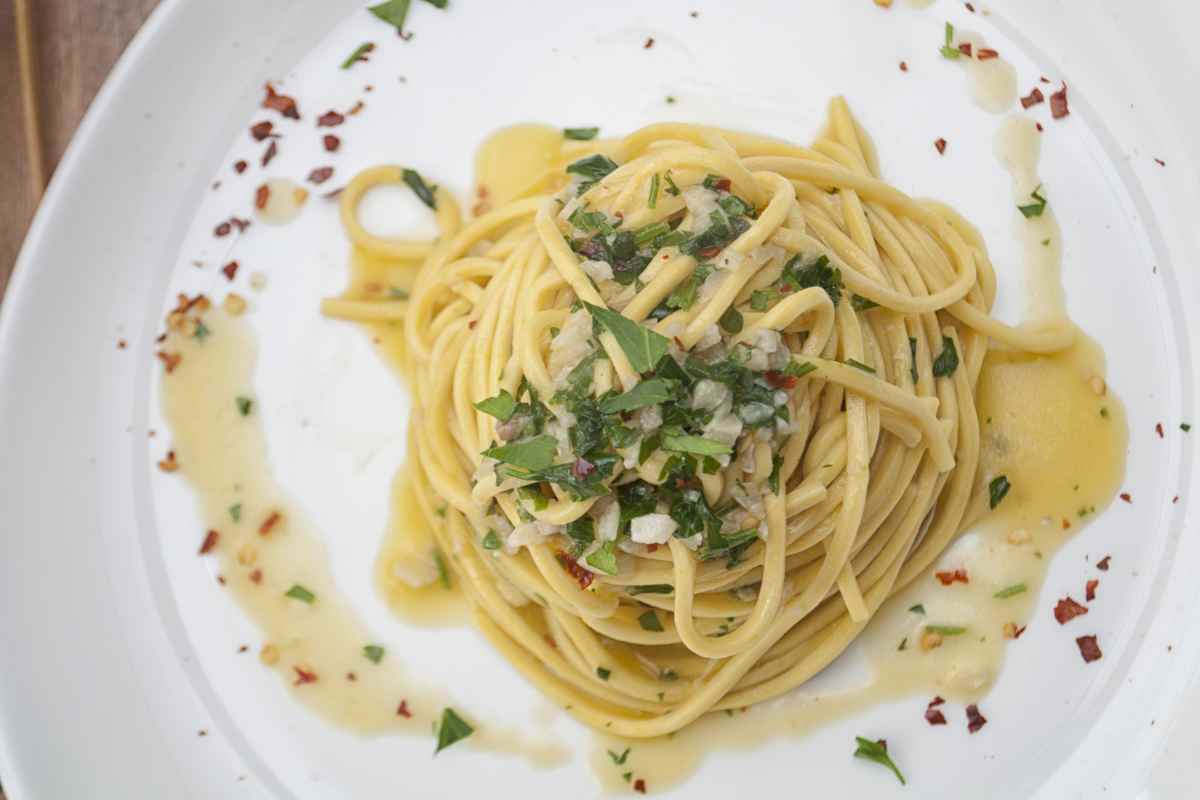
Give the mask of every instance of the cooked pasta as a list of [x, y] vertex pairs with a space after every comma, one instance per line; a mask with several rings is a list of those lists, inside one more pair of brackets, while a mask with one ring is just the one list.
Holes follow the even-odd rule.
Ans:
[[801, 685], [843, 652], [888, 597], [924, 571], [987, 506], [987, 475], [978, 475], [979, 435], [973, 392], [989, 345], [1040, 353], [1068, 346], [1073, 331], [1065, 322], [1011, 327], [990, 316], [997, 283], [982, 240], [971, 225], [946, 205], [913, 199], [880, 179], [874, 148], [842, 100], [836, 99], [825, 131], [809, 149], [751, 134], [686, 124], [655, 124], [620, 139], [565, 143], [557, 169], [533, 179], [522, 196], [465, 223], [449, 191], [424, 188], [441, 230], [434, 241], [392, 241], [370, 235], [357, 220], [358, 200], [374, 185], [411, 179], [400, 167], [378, 167], [359, 174], [340, 197], [343, 223], [355, 247], [418, 271], [407, 298], [326, 300], [325, 313], [362, 322], [403, 325], [413, 406], [409, 466], [425, 520], [470, 594], [478, 627], [518, 670], [581, 722], [622, 737], [651, 737], [676, 731], [706, 713], [763, 702]]

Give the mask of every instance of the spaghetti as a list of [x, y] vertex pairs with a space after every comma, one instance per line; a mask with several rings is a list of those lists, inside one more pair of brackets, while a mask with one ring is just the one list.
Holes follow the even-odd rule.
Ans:
[[515, 200], [466, 223], [448, 191], [430, 190], [441, 234], [435, 241], [394, 241], [371, 236], [357, 220], [357, 203], [372, 186], [406, 179], [399, 167], [378, 167], [358, 174], [341, 196], [342, 221], [354, 246], [417, 272], [409, 296], [383, 300], [329, 299], [322, 308], [330, 316], [405, 327], [405, 365], [415, 398], [410, 430], [410, 468], [425, 520], [469, 591], [479, 628], [516, 668], [580, 721], [622, 737], [669, 734], [708, 712], [738, 708], [776, 697], [807, 681], [846, 649], [888, 597], [922, 573], [988, 505], [988, 475], [978, 475], [979, 433], [973, 394], [989, 343], [1040, 354], [1067, 347], [1074, 333], [1066, 322], [1009, 327], [989, 315], [997, 285], [983, 242], [972, 226], [946, 205], [912, 199], [879, 179], [875, 151], [843, 101], [836, 99], [826, 131], [810, 149], [750, 134], [682, 124], [655, 124], [616, 141], [566, 142], [560, 161]]

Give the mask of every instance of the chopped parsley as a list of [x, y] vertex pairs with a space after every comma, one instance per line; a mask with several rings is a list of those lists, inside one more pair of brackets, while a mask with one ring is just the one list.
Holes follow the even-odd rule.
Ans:
[[672, 177], [671, 170], [668, 170], [664, 175], [664, 179], [667, 185], [666, 192], [672, 196], [677, 196], [681, 195], [681, 191], [675, 183]]
[[613, 335], [635, 371], [642, 373], [652, 370], [667, 352], [669, 340], [662, 336], [612, 310], [593, 305], [589, 303], [584, 303], [594, 320]]
[[499, 537], [494, 530], [489, 529], [481, 541], [482, 547], [486, 550], [498, 550], [501, 546], [501, 542]]
[[653, 610], [648, 610], [638, 617], [639, 624], [643, 630], [654, 632], [663, 632], [664, 630], [661, 622]]
[[631, 751], [631, 748], [627, 747], [622, 753], [618, 754], [611, 750], [606, 750], [609, 756], [615, 765], [624, 765]]
[[627, 589], [628, 594], [635, 596], [642, 594], [662, 594], [666, 595], [674, 593], [673, 586], [666, 584], [654, 584], [652, 585], [632, 586]]
[[959, 364], [959, 359], [954, 342], [950, 337], [943, 337], [943, 350], [932, 363], [932, 370], [935, 377], [947, 377], [953, 374]]
[[[399, 33], [404, 34], [404, 25], [412, 0], [389, 0], [368, 8], [372, 14], [396, 28]], [[432, 5], [443, 10], [447, 7], [448, 0], [424, 0]]]
[[579, 140], [581, 141], [594, 139], [597, 135], [599, 131], [599, 127], [580, 127], [578, 128], [564, 128], [563, 131], [564, 138], [571, 140]]
[[232, 520], [236, 523], [240, 521], [242, 509], [242, 505], [239, 501], [238, 503], [233, 504], [228, 508], [228, 512]]
[[517, 402], [508, 391], [502, 389], [496, 396], [477, 402], [475, 408], [494, 417], [502, 422], [507, 421], [512, 417], [517, 406]]
[[483, 451], [483, 455], [522, 469], [534, 471], [544, 469], [551, 466], [557, 450], [557, 441], [553, 436], [543, 435], [535, 438], [511, 443], [503, 446], [490, 448]]
[[207, 337], [211, 335], [211, 330], [205, 325], [203, 321], [197, 320], [193, 335], [198, 341], [204, 341]]
[[851, 358], [845, 362], [847, 365], [871, 374], [876, 374], [876, 369], [855, 359]]
[[944, 43], [939, 51], [946, 59], [958, 59], [961, 54], [957, 47], [953, 46], [954, 32], [954, 27], [950, 22], [946, 22], [944, 26]]
[[1008, 493], [1011, 487], [1008, 479], [1006, 475], [1001, 475], [994, 478], [989, 484], [989, 505], [991, 509], [995, 509]]
[[445, 590], [451, 590], [451, 579], [449, 570], [444, 557], [440, 550], [434, 550], [433, 556], [437, 569], [440, 583]]
[[924, 615], [926, 614], [926, 610], [923, 604], [915, 604], [908, 609], [910, 612], [919, 614]]
[[1042, 193], [1042, 185], [1040, 184], [1031, 192], [1031, 196], [1034, 202], [1026, 205], [1018, 206], [1018, 209], [1026, 219], [1043, 216], [1042, 215], [1047, 205], [1047, 199]]
[[584, 193], [600, 180], [616, 169], [618, 165], [608, 157], [601, 154], [594, 154], [571, 163], [566, 168], [567, 173], [581, 176], [584, 180], [579, 186], [578, 191], [580, 195]]
[[677, 398], [679, 385], [677, 381], [661, 378], [653, 378], [641, 382], [625, 393], [607, 398], [599, 404], [600, 411], [605, 414], [610, 414], [626, 411], [631, 411], [648, 406], [666, 402]]
[[660, 177], [658, 173], [654, 173], [651, 180], [648, 196], [647, 205], [648, 209], [656, 209], [657, 200], [660, 189]]
[[374, 664], [379, 664], [385, 655], [385, 648], [379, 645], [373, 644], [368, 644], [363, 647], [363, 655]]
[[406, 168], [402, 173], [402, 179], [405, 184], [409, 186], [421, 201], [423, 203], [432, 210], [437, 210], [436, 204], [435, 193], [438, 187], [428, 185], [419, 173], [414, 170]]
[[253, 405], [253, 401], [249, 398], [242, 396], [235, 397], [235, 404], [240, 415], [244, 417], [249, 415]]
[[605, 681], [609, 680], [611, 673], [609, 669], [601, 667], [596, 667], [596, 673], [598, 678]]
[[890, 769], [902, 785], [906, 785], [906, 780], [887, 752], [886, 746], [883, 740], [873, 741], [860, 736], [856, 736], [857, 748], [853, 755], [877, 763]]
[[452, 709], [448, 707], [443, 712], [440, 721], [436, 727], [437, 742], [434, 756], [448, 747], [470, 736], [475, 730]]
[[299, 600], [307, 604], [312, 604], [316, 598], [315, 594], [305, 587], [299, 584], [293, 584], [291, 588], [285, 593], [286, 597]]
[[585, 560], [588, 565], [598, 571], [611, 576], [618, 574], [618, 565], [615, 552], [615, 543], [607, 540], [600, 548], [587, 556]]
[[945, 636], [953, 636], [960, 635], [966, 632], [967, 628], [962, 626], [942, 625], [928, 625], [924, 627], [929, 632]]
[[367, 55], [374, 49], [375, 45], [370, 42], [364, 42], [357, 47], [345, 60], [341, 65], [341, 69], [345, 70], [351, 68], [356, 62], [368, 60]]
[[1008, 586], [994, 593], [993, 596], [996, 599], [1005, 599], [1027, 591], [1027, 585], [1023, 582]]

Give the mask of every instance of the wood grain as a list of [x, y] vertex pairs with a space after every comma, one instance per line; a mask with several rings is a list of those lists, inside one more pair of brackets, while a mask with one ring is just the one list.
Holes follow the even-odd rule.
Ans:
[[[47, 174], [57, 165], [83, 115], [114, 63], [159, 0], [36, 0], [31, 3], [33, 36], [35, 44], [43, 148]], [[0, 0], [0, 77], [0, 156], [0, 173], [4, 187], [0, 194], [0, 296], [3, 292], [36, 204], [23, 130], [17, 53], [13, 0]]]

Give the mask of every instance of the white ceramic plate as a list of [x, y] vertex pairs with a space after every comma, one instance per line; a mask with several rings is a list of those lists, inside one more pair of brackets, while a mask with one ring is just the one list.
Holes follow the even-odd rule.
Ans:
[[[1002, 274], [1000, 314], [1013, 316], [1017, 286], [1008, 181], [991, 151], [998, 118], [970, 104], [962, 74], [937, 56], [944, 19], [981, 33], [1016, 66], [1023, 92], [1043, 74], [1071, 85], [1072, 116], [1048, 127], [1041, 165], [1065, 238], [1064, 276], [1071, 315], [1109, 352], [1110, 380], [1128, 407], [1131, 431], [1126, 487], [1136, 502], [1115, 507], [1057, 555], [1038, 608], [1041, 621], [1056, 596], [1078, 587], [1083, 559], [1115, 556], [1094, 620], [1106, 657], [1085, 670], [1069, 638], [1045, 624], [1033, 626], [986, 702], [991, 724], [975, 738], [921, 726], [922, 698], [888, 704], [804, 738], [711, 756], [678, 795], [724, 797], [730, 791], [921, 797], [1188, 797], [1200, 778], [1194, 757], [1200, 701], [1189, 687], [1200, 653], [1192, 566], [1200, 556], [1194, 512], [1194, 441], [1177, 427], [1194, 414], [1197, 277], [1197, 55], [1184, 37], [1197, 23], [1194, 7], [1174, 2], [975, 3], [982, 15], [945, 0], [919, 12], [901, 2], [886, 13], [867, 0], [737, 3], [532, 1], [515, 5], [456, 0], [447, 14], [414, 2], [411, 42], [401, 42], [352, 0], [299, 4], [282, 0], [167, 0], [122, 59], [80, 130], [30, 232], [0, 317], [0, 502], [4, 549], [0, 580], [0, 777], [12, 798], [467, 796], [468, 792], [593, 794], [596, 785], [579, 762], [549, 772], [465, 751], [432, 762], [428, 740], [359, 737], [328, 728], [292, 701], [274, 676], [234, 651], [256, 636], [195, 554], [197, 518], [187, 489], [152, 469], [165, 444], [146, 435], [158, 427], [153, 338], [173, 291], [217, 288], [216, 268], [230, 257], [268, 274], [270, 288], [254, 298], [261, 353], [256, 385], [280, 479], [329, 539], [336, 577], [371, 625], [414, 669], [439, 676], [465, 706], [548, 728], [583, 748], [588, 736], [564, 719], [543, 720], [541, 700], [470, 631], [418, 631], [393, 620], [374, 593], [369, 572], [386, 514], [387, 483], [403, 456], [406, 397], [358, 331], [319, 319], [317, 299], [341, 287], [347, 250], [331, 205], [312, 200], [297, 224], [214, 240], [211, 227], [232, 212], [247, 216], [260, 169], [235, 177], [229, 164], [262, 151], [246, 136], [267, 79], [283, 81], [307, 117], [284, 141], [268, 173], [300, 179], [317, 164], [334, 163], [341, 178], [381, 160], [413, 165], [461, 193], [469, 188], [474, 146], [493, 128], [516, 121], [602, 126], [609, 135], [668, 118], [710, 122], [808, 140], [831, 94], [845, 94], [878, 145], [887, 179], [913, 193], [949, 200], [982, 227]], [[902, 736], [909, 786], [849, 758], [853, 734], [868, 730]], [[345, 143], [336, 158], [322, 153], [310, 122], [324, 109], [348, 107], [368, 82], [375, 86], [364, 113], [336, 131]], [[339, 71], [341, 58], [366, 39], [380, 43], [370, 63]], [[930, 144], [939, 136], [952, 143], [943, 157]]]

